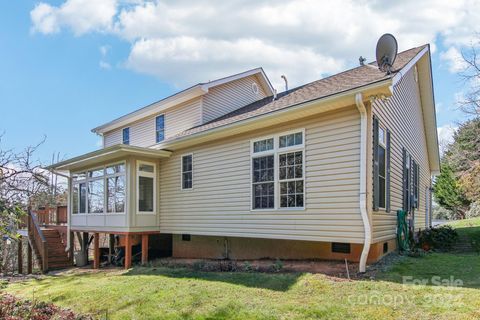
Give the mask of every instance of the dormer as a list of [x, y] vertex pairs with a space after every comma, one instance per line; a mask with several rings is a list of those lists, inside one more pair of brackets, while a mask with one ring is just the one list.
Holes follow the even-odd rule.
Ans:
[[144, 147], [149, 147], [172, 137], [181, 132], [206, 123], [229, 113], [251, 103], [273, 95], [273, 88], [262, 68], [258, 68], [241, 73], [205, 83], [200, 83], [131, 113], [91, 130], [103, 137], [103, 146], [107, 147], [121, 143]]

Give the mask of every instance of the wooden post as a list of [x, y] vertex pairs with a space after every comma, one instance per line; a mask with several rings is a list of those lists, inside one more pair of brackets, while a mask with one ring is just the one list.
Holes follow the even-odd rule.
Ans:
[[97, 270], [100, 266], [100, 259], [99, 240], [99, 233], [94, 233], [94, 264], [93, 268]]
[[18, 268], [18, 272], [19, 274], [23, 274], [23, 248], [22, 237], [20, 236], [18, 240], [18, 251], [17, 256]]
[[84, 252], [86, 260], [85, 258], [85, 260], [88, 266], [89, 260], [88, 262], [89, 254], [89, 247], [88, 243], [89, 239], [89, 233], [87, 232], [83, 232], [82, 238], [83, 242], [83, 247], [82, 245]]
[[32, 274], [33, 265], [32, 264], [32, 248], [29, 242], [27, 242], [27, 274]]
[[115, 247], [115, 235], [113, 234], [109, 234], [109, 263], [112, 263], [112, 258], [114, 253]]
[[73, 231], [72, 233], [70, 230], [69, 245], [69, 259], [71, 264], [73, 265], [74, 259], [74, 249], [75, 243], [74, 239], [75, 235]]
[[142, 248], [141, 246], [142, 256], [141, 261], [142, 265], [145, 265], [148, 261], [148, 245], [149, 235], [147, 234], [142, 234]]
[[126, 234], [125, 237], [125, 269], [127, 269], [131, 268], [132, 262], [132, 239], [130, 234]]

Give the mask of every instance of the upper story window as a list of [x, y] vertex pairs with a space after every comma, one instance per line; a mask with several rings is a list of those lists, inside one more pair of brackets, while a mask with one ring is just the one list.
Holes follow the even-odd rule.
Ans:
[[156, 142], [158, 143], [164, 140], [165, 138], [165, 122], [164, 115], [160, 115], [156, 117]]
[[182, 156], [182, 189], [192, 189], [193, 187], [193, 155], [192, 154], [188, 155]]
[[155, 199], [156, 189], [156, 172], [155, 163], [143, 162], [138, 161], [137, 164], [137, 213], [154, 214], [155, 212], [155, 207], [156, 203]]
[[130, 144], [130, 136], [129, 131], [130, 133], [129, 127], [122, 129], [122, 143], [127, 145]]
[[304, 208], [304, 139], [304, 130], [295, 132], [257, 140], [252, 142], [252, 209], [298, 208]]

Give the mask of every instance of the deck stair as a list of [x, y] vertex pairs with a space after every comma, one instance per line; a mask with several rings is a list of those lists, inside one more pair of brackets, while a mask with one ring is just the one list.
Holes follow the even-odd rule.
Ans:
[[65, 269], [73, 266], [72, 251], [65, 251], [67, 246], [66, 245], [65, 240], [60, 231], [64, 227], [43, 225], [39, 224], [36, 215], [29, 212], [27, 224], [28, 236], [28, 241], [42, 272], [47, 272], [51, 270]]

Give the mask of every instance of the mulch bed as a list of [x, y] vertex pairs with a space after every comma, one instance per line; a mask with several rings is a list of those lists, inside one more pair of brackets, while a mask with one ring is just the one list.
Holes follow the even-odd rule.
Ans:
[[61, 308], [52, 304], [36, 301], [26, 300], [22, 300], [8, 294], [2, 294], [0, 297], [0, 319], [11, 320], [22, 320], [26, 319], [33, 320], [48, 320], [52, 319], [73, 320], [91, 320], [91, 317], [77, 314], [70, 310]]

